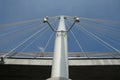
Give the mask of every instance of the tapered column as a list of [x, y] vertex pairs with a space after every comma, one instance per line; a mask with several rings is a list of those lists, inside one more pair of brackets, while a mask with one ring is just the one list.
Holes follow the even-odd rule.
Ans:
[[61, 15], [59, 24], [56, 34], [56, 36], [54, 50], [54, 56], [53, 60], [52, 69], [51, 78], [47, 80], [69, 80], [68, 64], [68, 52], [67, 37], [67, 33], [64, 20], [64, 16], [62, 16]]

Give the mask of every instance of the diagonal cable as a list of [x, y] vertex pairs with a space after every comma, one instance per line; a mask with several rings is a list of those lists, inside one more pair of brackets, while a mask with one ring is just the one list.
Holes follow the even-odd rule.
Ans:
[[104, 23], [115, 24], [120, 24], [120, 21], [107, 20], [98, 19], [92, 18], [88, 18], [80, 17], [80, 19], [85, 20], [98, 22]]
[[73, 31], [70, 30], [70, 31], [72, 34], [72, 35], [74, 38], [77, 44], [81, 50], [84, 54], [84, 56], [88, 57], [85, 53], [80, 43], [74, 34]]
[[31, 45], [39, 38], [46, 32], [50, 29], [46, 28], [48, 29], [44, 30], [44, 32], [43, 32], [33, 40], [31, 40], [33, 41], [26, 46], [26, 47], [21, 50], [22, 51], [23, 51], [29, 47]]
[[37, 19], [28, 20], [16, 22], [13, 23], [1, 24], [0, 27], [4, 27], [11, 26], [15, 26], [28, 23], [39, 21], [43, 20], [41, 18], [37, 18]]
[[[99, 37], [93, 33], [88, 31], [88, 30], [83, 27], [81, 27], [83, 30], [90, 34], [94, 37], [100, 41], [114, 50], [119, 53], [120, 53], [120, 50], [119, 50], [108, 43], [103, 40]], [[82, 24], [81, 26], [83, 26]]]
[[26, 39], [21, 43], [19, 45], [12, 49], [7, 53], [2, 56], [3, 58], [14, 51], [15, 50], [21, 46], [32, 38], [40, 32], [46, 28], [44, 26], [43, 28], [39, 30], [32, 35]]
[[54, 34], [55, 33], [52, 33], [48, 40], [44, 49], [45, 51], [46, 49], [48, 46], [48, 45]]

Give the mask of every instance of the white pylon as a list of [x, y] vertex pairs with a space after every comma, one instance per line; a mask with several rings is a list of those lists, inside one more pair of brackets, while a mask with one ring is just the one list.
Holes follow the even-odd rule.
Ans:
[[77, 22], [79, 21], [77, 17], [75, 17], [75, 21], [74, 22], [70, 28], [70, 29], [67, 30], [66, 31], [65, 20], [64, 21], [65, 17], [64, 16], [60, 16], [59, 18], [60, 20], [59, 25], [57, 30], [56, 30], [52, 27], [48, 21], [48, 17], [46, 18], [44, 18], [44, 22], [47, 22], [53, 31], [57, 32], [56, 33], [55, 43], [54, 48], [54, 54], [52, 66], [51, 78], [47, 79], [48, 80], [70, 80], [69, 78], [69, 76], [68, 63], [69, 65], [68, 60], [68, 42], [67, 38], [68, 40], [67, 36], [68, 38], [67, 34], [69, 30], [72, 28], [76, 21]]
[[51, 78], [55, 79], [53, 78], [55, 78], [59, 80], [63, 79], [67, 79], [65, 80], [69, 79], [68, 70], [68, 55], [67, 40], [67, 33], [64, 20], [64, 16], [61, 16], [60, 18], [60, 22], [57, 30], [55, 42], [54, 51], [54, 56], [53, 60], [52, 71]]

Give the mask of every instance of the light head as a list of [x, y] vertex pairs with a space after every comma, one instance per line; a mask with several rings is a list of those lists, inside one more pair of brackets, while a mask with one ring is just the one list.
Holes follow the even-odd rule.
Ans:
[[44, 17], [43, 21], [44, 23], [48, 22], [48, 17], [46, 17], [48, 16]]
[[80, 22], [80, 21], [79, 17], [74, 16], [76, 17], [74, 17], [75, 21], [76, 22]]

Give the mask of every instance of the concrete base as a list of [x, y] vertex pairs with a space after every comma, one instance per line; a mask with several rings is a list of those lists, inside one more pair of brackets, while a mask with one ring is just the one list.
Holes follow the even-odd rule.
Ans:
[[56, 77], [52, 78], [45, 79], [48, 80], [71, 80], [73, 79], [69, 79], [61, 77]]

